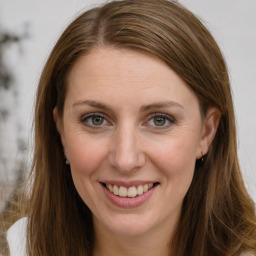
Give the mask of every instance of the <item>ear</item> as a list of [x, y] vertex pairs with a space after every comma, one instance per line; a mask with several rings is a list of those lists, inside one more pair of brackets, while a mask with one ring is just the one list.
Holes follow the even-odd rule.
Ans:
[[65, 138], [64, 134], [62, 121], [60, 117], [59, 116], [58, 111], [56, 106], [53, 111], [53, 118], [55, 122], [56, 128], [57, 130], [60, 135], [63, 147], [65, 150]]
[[197, 159], [201, 158], [203, 155], [207, 154], [207, 153], [212, 142], [214, 138], [218, 128], [219, 122], [221, 117], [221, 113], [219, 109], [215, 107], [210, 107], [207, 111], [206, 116], [203, 121], [201, 137], [199, 146], [197, 154]]

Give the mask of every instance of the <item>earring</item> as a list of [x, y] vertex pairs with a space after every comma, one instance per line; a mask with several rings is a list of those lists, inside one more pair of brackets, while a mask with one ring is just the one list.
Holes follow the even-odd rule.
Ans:
[[201, 152], [202, 156], [201, 157], [201, 162], [204, 162], [204, 157], [203, 152]]
[[67, 158], [66, 154], [64, 154], [66, 163], [66, 165], [69, 165], [70, 163], [69, 159]]

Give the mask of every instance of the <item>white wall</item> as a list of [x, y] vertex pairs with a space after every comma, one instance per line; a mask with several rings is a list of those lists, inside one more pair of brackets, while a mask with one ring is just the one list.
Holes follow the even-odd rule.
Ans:
[[[256, 28], [256, 0], [219, 0], [215, 1], [197, 0], [181, 0], [183, 4], [200, 16], [206, 25], [213, 33], [225, 55], [230, 71], [237, 119], [239, 142], [239, 156], [246, 183], [253, 198], [256, 202], [256, 128], [256, 117], [255, 113], [256, 105]], [[28, 25], [29, 39], [24, 39], [20, 47], [14, 46], [10, 47], [6, 53], [8, 62], [16, 78], [15, 86], [18, 92], [18, 101], [14, 107], [13, 114], [16, 118], [16, 122], [20, 124], [20, 128], [18, 132], [23, 136], [29, 136], [31, 129], [31, 116], [33, 108], [33, 102], [35, 90], [41, 70], [51, 48], [63, 29], [76, 15], [81, 10], [102, 2], [95, 0], [46, 0], [42, 1], [30, 0], [0, 0], [0, 23], [5, 31], [14, 32], [22, 35], [25, 30], [26, 23]]]

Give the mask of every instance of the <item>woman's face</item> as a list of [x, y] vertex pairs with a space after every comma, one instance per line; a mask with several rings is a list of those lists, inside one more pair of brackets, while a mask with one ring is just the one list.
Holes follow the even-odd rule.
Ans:
[[101, 47], [93, 50], [90, 54], [79, 59], [72, 69], [68, 79], [68, 88], [64, 107], [63, 122], [59, 121], [57, 110], [54, 114], [66, 154], [70, 161], [71, 172], [76, 189], [83, 200], [92, 212], [95, 229], [99, 230], [103, 229], [119, 235], [140, 235], [157, 229], [171, 231], [180, 215], [183, 200], [189, 188], [193, 177], [196, 159], [200, 158], [207, 149], [205, 136], [206, 126], [201, 117], [198, 99], [181, 78], [165, 64], [156, 58], [133, 50]]

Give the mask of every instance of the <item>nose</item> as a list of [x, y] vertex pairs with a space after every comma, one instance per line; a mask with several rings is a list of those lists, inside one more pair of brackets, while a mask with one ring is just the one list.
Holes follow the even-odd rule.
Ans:
[[112, 167], [113, 167], [120, 172], [124, 173], [128, 173], [132, 171], [136, 170], [144, 165], [146, 161], [145, 153], [143, 151], [142, 146], [139, 141], [140, 141], [138, 137], [138, 132], [135, 132], [136, 128], [132, 128], [124, 127], [123, 129], [119, 129], [113, 135], [109, 152], [109, 161]]

